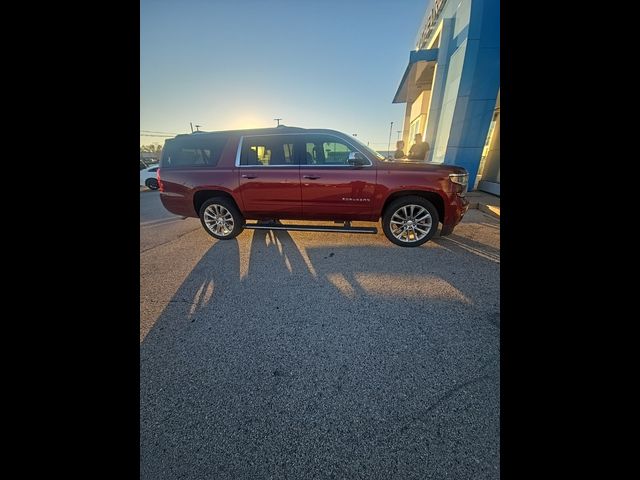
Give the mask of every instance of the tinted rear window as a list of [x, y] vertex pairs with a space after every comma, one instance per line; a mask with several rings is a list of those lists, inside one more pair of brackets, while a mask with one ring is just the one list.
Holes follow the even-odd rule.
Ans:
[[165, 142], [162, 159], [160, 164], [161, 168], [202, 167], [216, 167], [227, 141], [227, 137], [188, 137], [190, 138], [176, 139]]

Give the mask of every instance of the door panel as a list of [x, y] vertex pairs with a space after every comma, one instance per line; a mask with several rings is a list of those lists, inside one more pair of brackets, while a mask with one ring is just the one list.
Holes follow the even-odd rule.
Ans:
[[240, 190], [244, 204], [245, 216], [251, 218], [300, 218], [302, 213], [299, 168], [256, 167], [258, 168], [239, 168], [239, 177]]
[[296, 150], [294, 139], [286, 135], [261, 136], [245, 136], [242, 141], [240, 164], [238, 170], [240, 191], [244, 205], [245, 218], [284, 218], [298, 219], [302, 216], [299, 164], [299, 154]]
[[300, 170], [302, 193], [303, 214], [305, 218], [345, 220], [365, 219], [371, 215], [374, 194], [376, 183], [376, 171], [375, 167], [363, 168], [341, 167], [331, 168], [317, 168], [302, 166]]
[[374, 165], [357, 167], [348, 164], [349, 153], [357, 150], [352, 144], [338, 137], [319, 134], [305, 136], [304, 155], [300, 169], [303, 217], [311, 219], [362, 220], [369, 218], [373, 209], [373, 199], [376, 185], [377, 171]]

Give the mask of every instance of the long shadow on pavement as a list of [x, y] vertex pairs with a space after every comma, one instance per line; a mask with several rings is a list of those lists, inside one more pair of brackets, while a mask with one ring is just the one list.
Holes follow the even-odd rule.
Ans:
[[499, 263], [451, 244], [412, 249], [358, 245], [300, 249], [287, 232], [254, 231], [251, 243], [248, 269], [241, 275], [239, 246], [236, 240], [215, 242], [185, 280], [141, 345], [141, 479], [185, 478], [243, 479], [248, 478], [499, 478]]

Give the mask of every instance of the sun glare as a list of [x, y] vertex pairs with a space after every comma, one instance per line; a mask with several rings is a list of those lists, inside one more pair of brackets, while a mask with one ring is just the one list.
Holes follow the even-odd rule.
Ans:
[[241, 129], [260, 128], [264, 128], [270, 126], [269, 122], [256, 116], [248, 115], [241, 115], [231, 120], [229, 129]]

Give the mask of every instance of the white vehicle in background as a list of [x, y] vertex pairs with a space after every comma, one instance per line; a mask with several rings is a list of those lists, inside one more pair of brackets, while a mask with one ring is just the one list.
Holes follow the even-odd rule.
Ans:
[[145, 186], [152, 190], [157, 190], [159, 187], [157, 180], [157, 171], [159, 167], [159, 164], [149, 164], [146, 168], [142, 168], [142, 163], [141, 161], [140, 180], [140, 185]]

